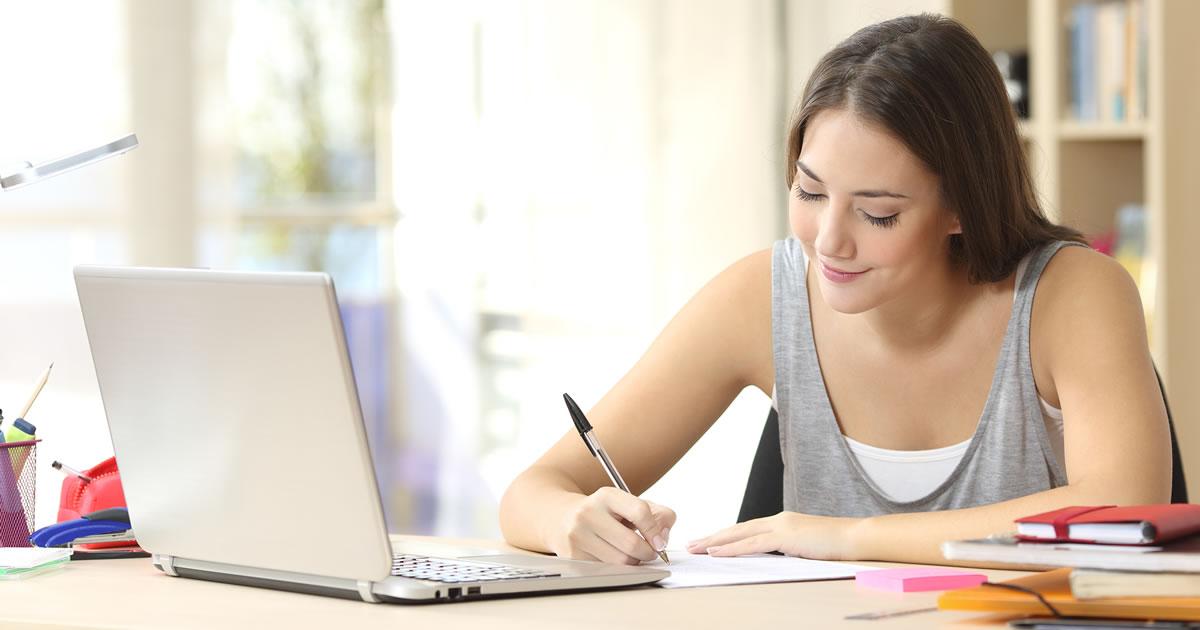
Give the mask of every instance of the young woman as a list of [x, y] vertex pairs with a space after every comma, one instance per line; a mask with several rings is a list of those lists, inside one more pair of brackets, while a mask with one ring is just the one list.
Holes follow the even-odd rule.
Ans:
[[689, 552], [725, 556], [771, 551], [812, 558], [940, 563], [940, 542], [1012, 530], [1014, 518], [1070, 505], [1163, 503], [1169, 501], [1171, 464], [1166, 414], [1153, 371], [1137, 288], [1120, 265], [1083, 245], [1079, 232], [1048, 222], [1039, 205], [1002, 80], [989, 55], [967, 29], [949, 18], [921, 14], [863, 28], [823, 57], [809, 80], [787, 139], [791, 237], [734, 264], [706, 285], [674, 318], [631, 371], [587, 414], [634, 495], [613, 488], [578, 436], [572, 430], [512, 483], [499, 506], [502, 529], [511, 545], [614, 564], [652, 561], [668, 540], [675, 512], [637, 497], [675, 464], [747, 385], [771, 395], [780, 420], [785, 512], [740, 524], [687, 544]]

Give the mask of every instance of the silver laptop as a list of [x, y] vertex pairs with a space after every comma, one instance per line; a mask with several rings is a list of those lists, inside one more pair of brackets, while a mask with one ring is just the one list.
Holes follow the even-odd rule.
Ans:
[[74, 271], [81, 308], [134, 532], [157, 566], [167, 574], [381, 602], [444, 602], [495, 596], [620, 587], [655, 582], [669, 575], [669, 571], [544, 557], [465, 550], [433, 543], [393, 551], [389, 540], [333, 285], [324, 273], [272, 273], [124, 267], [78, 266]]

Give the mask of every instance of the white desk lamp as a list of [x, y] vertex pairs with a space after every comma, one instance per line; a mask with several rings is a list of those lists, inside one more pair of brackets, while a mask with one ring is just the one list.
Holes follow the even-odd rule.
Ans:
[[0, 176], [0, 189], [8, 191], [99, 161], [112, 156], [124, 153], [138, 146], [138, 142], [135, 134], [131, 133], [125, 136], [101, 146], [52, 160], [35, 166], [28, 162], [17, 172]]

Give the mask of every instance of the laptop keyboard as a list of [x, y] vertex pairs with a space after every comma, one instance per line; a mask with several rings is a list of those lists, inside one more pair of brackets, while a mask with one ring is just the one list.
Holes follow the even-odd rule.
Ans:
[[434, 558], [409, 554], [393, 554], [393, 562], [392, 575], [448, 583], [471, 582], [556, 577], [561, 574], [503, 565], [446, 558]]

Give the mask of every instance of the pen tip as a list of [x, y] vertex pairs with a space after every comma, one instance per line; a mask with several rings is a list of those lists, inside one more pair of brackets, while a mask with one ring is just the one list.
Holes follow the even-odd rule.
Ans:
[[578, 406], [578, 405], [569, 394], [565, 393], [564, 392], [563, 396], [565, 403], [574, 419], [578, 414], [582, 414], [582, 410]]

